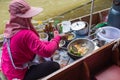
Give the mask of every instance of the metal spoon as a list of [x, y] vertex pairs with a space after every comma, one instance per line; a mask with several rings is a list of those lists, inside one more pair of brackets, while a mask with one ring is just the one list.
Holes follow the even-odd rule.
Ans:
[[78, 49], [73, 45], [72, 44], [72, 48], [74, 52], [78, 52]]

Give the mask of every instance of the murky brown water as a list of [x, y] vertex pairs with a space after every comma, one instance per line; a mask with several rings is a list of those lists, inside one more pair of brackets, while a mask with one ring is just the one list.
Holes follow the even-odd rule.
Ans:
[[[59, 15], [63, 16], [63, 18], [58, 18], [58, 19], [62, 19], [62, 20], [69, 20], [69, 19], [73, 19], [73, 18], [79, 17], [90, 13], [90, 8], [91, 6], [90, 6], [91, 4], [88, 4], [84, 6], [81, 6], [81, 2], [82, 4], [86, 2], [88, 2], [92, 0], [71, 0], [71, 1], [64, 1], [64, 0], [58, 1], [59, 3], [61, 3], [59, 4], [60, 5], [60, 4], [62, 5], [65, 4], [65, 2], [67, 3], [74, 1], [76, 2], [76, 1], [79, 2], [80, 4], [76, 4], [76, 3], [74, 3], [70, 5], [73, 5], [76, 4], [75, 6], [78, 6], [78, 8], [73, 8], [73, 9], [71, 9], [71, 6], [68, 5], [65, 5], [65, 6], [59, 6], [60, 8], [58, 9], [58, 11], [55, 10], [53, 10], [53, 7], [57, 9], [57, 6], [58, 4], [55, 5], [56, 2], [55, 3], [51, 3], [52, 1], [54, 1], [54, 0], [48, 1], [48, 0], [34, 0], [34, 2], [32, 2], [32, 0], [25, 0], [28, 1], [32, 3], [32, 5], [35, 5], [35, 6], [41, 5], [42, 6], [45, 7], [45, 13], [34, 18], [35, 20], [45, 20], [51, 17], [51, 14], [53, 18], [54, 16], [59, 16]], [[1, 7], [1, 14], [0, 14], [1, 18], [0, 19], [1, 24], [0, 24], [0, 33], [3, 33], [3, 30], [4, 30], [4, 26], [7, 20], [8, 21], [9, 18], [8, 17], [9, 16], [7, 8], [8, 8], [8, 3], [9, 3], [9, 0], [2, 0], [2, 1], [0, 1], [0, 7]], [[98, 11], [103, 9], [111, 7], [111, 4], [112, 4], [112, 0], [95, 0], [95, 3], [94, 3], [94, 13], [95, 11]], [[67, 11], [65, 9], [64, 7], [67, 7], [68, 8], [68, 6], [70, 7], [70, 9], [69, 9], [70, 11]], [[51, 9], [53, 10], [53, 12], [48, 11]], [[51, 5], [52, 7], [49, 7], [50, 6], [50, 4], [54, 4], [54, 5]], [[62, 9], [62, 10], [59, 10], [59, 9]], [[49, 4], [48, 2], [50, 2]], [[54, 5], [56, 6], [54, 7]], [[64, 11], [66, 11], [65, 13]], [[47, 10], [47, 12], [46, 11]], [[60, 12], [60, 11], [62, 11]], [[55, 0], [56, 1], [56, 0]], [[46, 2], [47, 2], [47, 3]], [[68, 10], [68, 9], [67, 9]], [[4, 17], [3, 17], [4, 16]]]
[[[89, 3], [86, 5], [78, 6], [80, 7], [66, 12], [61, 15], [64, 16], [63, 20], [67, 20], [79, 17], [90, 13], [91, 8], [91, 4]], [[104, 9], [109, 8], [112, 6], [112, 0], [95, 0], [94, 5], [94, 11], [93, 9], [94, 12], [97, 11]], [[91, 1], [92, 0], [90, 0], [90, 1]], [[88, 2], [89, 2], [89, 1], [88, 0]]]

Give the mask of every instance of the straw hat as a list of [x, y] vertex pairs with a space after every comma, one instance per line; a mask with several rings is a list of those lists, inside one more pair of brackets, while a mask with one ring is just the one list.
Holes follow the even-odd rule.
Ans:
[[11, 14], [12, 15], [23, 18], [29, 18], [34, 16], [38, 14], [43, 11], [43, 8], [32, 7], [30, 6], [29, 5], [26, 1], [25, 3], [25, 0], [12, 0], [12, 1], [9, 6], [9, 10]]

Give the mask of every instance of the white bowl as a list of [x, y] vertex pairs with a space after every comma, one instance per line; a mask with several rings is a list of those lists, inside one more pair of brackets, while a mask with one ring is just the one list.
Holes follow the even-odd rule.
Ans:
[[66, 43], [65, 40], [61, 40], [59, 44], [59, 47], [63, 47], [65, 44]]
[[41, 33], [39, 33], [40, 39], [41, 40], [48, 41], [48, 34], [43, 32]]
[[70, 33], [68, 33], [68, 39], [66, 40], [70, 41], [74, 40], [76, 38], [76, 34], [72, 32]]

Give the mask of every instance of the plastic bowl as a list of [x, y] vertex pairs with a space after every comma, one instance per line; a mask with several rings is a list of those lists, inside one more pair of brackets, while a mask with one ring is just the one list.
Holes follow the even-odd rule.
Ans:
[[97, 33], [97, 37], [99, 40], [103, 40], [107, 43], [108, 43], [119, 38], [120, 38], [119, 34], [120, 36], [120, 29], [110, 26], [104, 26], [106, 27], [99, 28], [96, 33]]
[[39, 33], [40, 39], [41, 40], [48, 41], [48, 34], [43, 32], [44, 33]]

